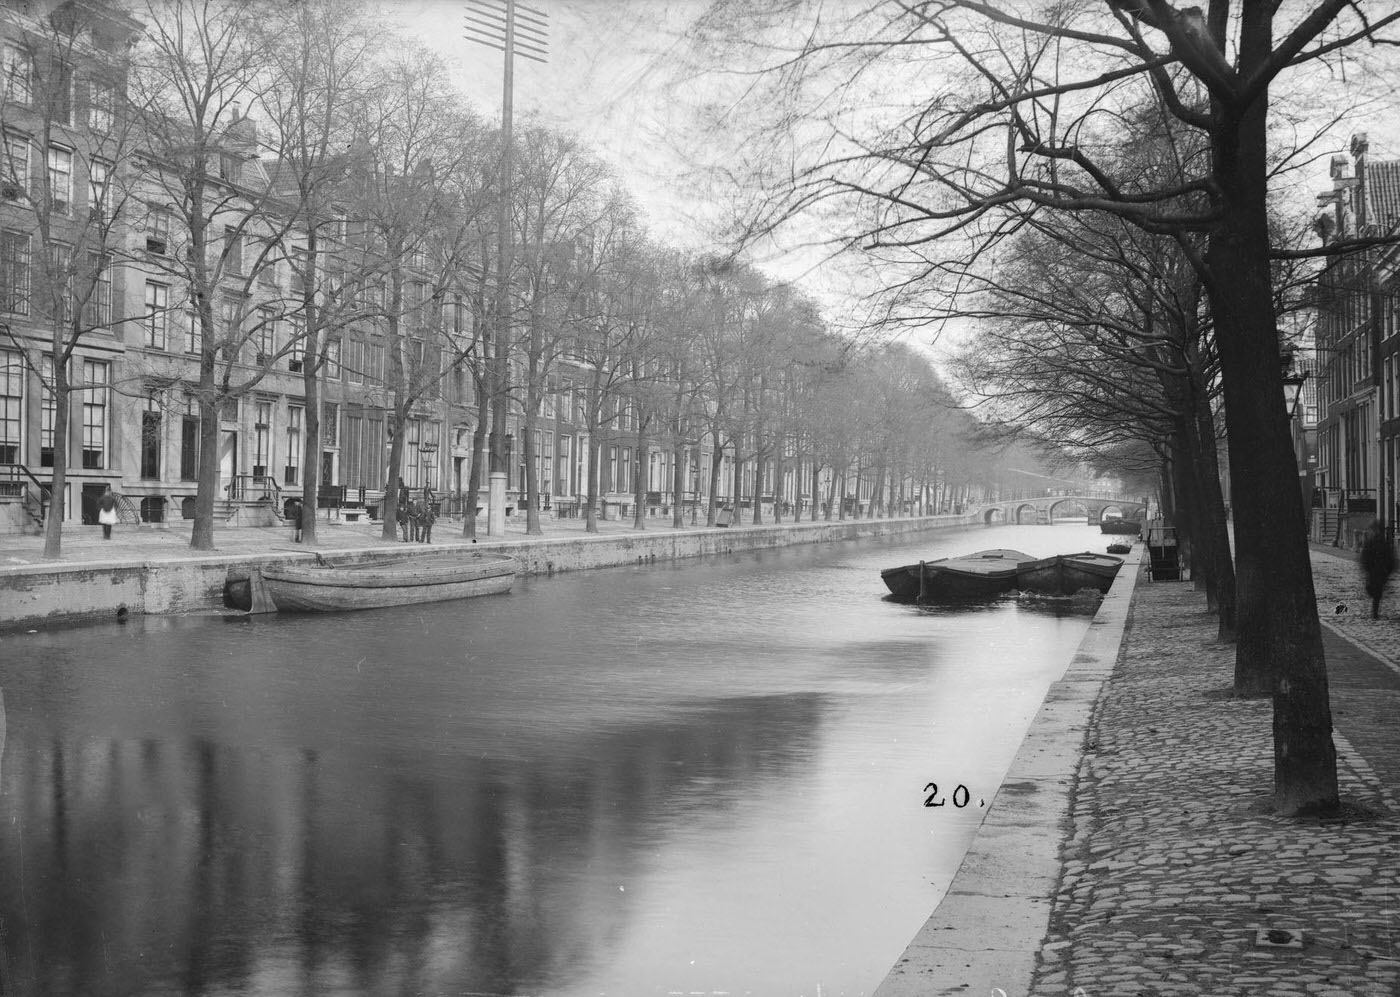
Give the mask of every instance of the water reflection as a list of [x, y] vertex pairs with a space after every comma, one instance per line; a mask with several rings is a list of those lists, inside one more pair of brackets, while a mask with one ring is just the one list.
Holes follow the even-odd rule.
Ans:
[[937, 898], [981, 815], [921, 810], [919, 789], [933, 778], [990, 795], [1046, 685], [1062, 669], [1085, 624], [1007, 602], [941, 617], [880, 601], [877, 566], [901, 550], [878, 542], [530, 582], [508, 598], [341, 618], [264, 620], [240, 625], [166, 619], [7, 640], [0, 655], [0, 736], [0, 915], [4, 925], [3, 994], [652, 993], [703, 988], [758, 993], [858, 992], [873, 987]]

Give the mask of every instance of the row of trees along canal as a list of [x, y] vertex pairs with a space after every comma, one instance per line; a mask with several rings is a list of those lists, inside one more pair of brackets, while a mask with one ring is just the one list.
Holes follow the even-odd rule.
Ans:
[[[153, 0], [126, 17], [117, 6], [65, 4], [49, 18], [26, 22], [0, 112], [6, 133], [31, 135], [41, 163], [75, 144], [70, 100], [77, 66], [88, 125], [75, 154], [90, 179], [89, 211], [75, 212], [55, 170], [29, 169], [28, 145], [3, 156], [8, 228], [22, 210], [40, 245], [11, 276], [33, 319], [48, 324], [46, 346], [4, 327], [53, 402], [53, 462], [44, 556], [60, 557], [69, 429], [70, 361], [75, 349], [123, 329], [150, 349], [129, 350], [119, 389], [144, 400], [157, 388], [178, 388], [197, 402], [201, 431], [192, 547], [212, 549], [219, 478], [219, 417], [228, 405], [266, 389], [274, 371], [300, 367], [305, 403], [304, 536], [314, 543], [321, 451], [320, 387], [329, 366], [376, 390], [392, 440], [385, 472], [384, 536], [392, 538], [408, 421], [452, 379], [475, 386], [475, 434], [466, 495], [477, 495], [493, 411], [504, 394], [522, 414], [529, 533], [540, 533], [535, 431], [554, 404], [575, 406], [590, 444], [586, 494], [599, 495], [599, 453], [622, 419], [636, 435], [639, 455], [653, 445], [674, 450], [673, 517], [680, 523], [686, 451], [711, 440], [707, 522], [714, 524], [722, 454], [753, 469], [752, 519], [763, 516], [757, 490], [771, 470], [774, 518], [782, 518], [784, 469], [806, 467], [812, 474], [808, 516], [817, 516], [816, 475], [832, 468], [826, 515], [847, 516], [846, 481], [873, 483], [876, 510], [951, 507], [997, 482], [999, 462], [1026, 465], [1030, 456], [980, 457], [972, 447], [973, 419], [958, 411], [925, 359], [905, 348], [857, 343], [832, 331], [810, 299], [740, 263], [688, 256], [649, 239], [626, 192], [607, 165], [568, 135], [531, 124], [516, 133], [509, 321], [495, 316], [501, 139], [449, 86], [443, 63], [391, 33], [366, 7], [332, 0], [291, 3]], [[172, 294], [125, 307], [111, 301], [113, 270], [165, 280]], [[341, 346], [350, 331], [371, 333], [353, 354]], [[643, 527], [644, 479], [637, 474], [636, 526]], [[595, 529], [596, 501], [585, 501], [589, 529]]]
[[[1005, 417], [1063, 446], [1131, 471], [1160, 466], [1164, 502], [1191, 542], [1193, 573], [1204, 580], [1224, 638], [1236, 640], [1235, 693], [1274, 699], [1275, 803], [1284, 814], [1333, 810], [1339, 804], [1327, 679], [1282, 372], [1291, 344], [1280, 335], [1324, 255], [1361, 252], [1388, 239], [1344, 240], [1318, 248], [1306, 235], [1314, 191], [1301, 168], [1322, 155], [1321, 132], [1357, 111], [1396, 107], [1383, 63], [1396, 43], [1400, 14], [1387, 2], [1211, 0], [1197, 8], [1162, 0], [999, 3], [959, 0], [861, 5], [841, 14], [796, 0], [775, 11], [745, 11], [717, 1], [694, 30], [698, 50], [754, 70], [722, 122], [759, 121], [743, 138], [747, 185], [761, 184], [768, 194], [745, 231], [772, 234], [818, 222], [838, 234], [835, 247], [877, 264], [893, 322], [974, 316], [980, 334], [964, 349], [959, 370]], [[1228, 441], [1235, 547], [1231, 558], [1217, 468], [1221, 438]]]

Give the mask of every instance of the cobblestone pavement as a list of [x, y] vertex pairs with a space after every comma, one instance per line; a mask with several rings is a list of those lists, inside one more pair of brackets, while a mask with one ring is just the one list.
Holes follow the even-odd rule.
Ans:
[[[1272, 749], [1270, 703], [1224, 697], [1232, 677], [1233, 649], [1214, 640], [1215, 626], [1201, 595], [1184, 583], [1140, 583], [1120, 666], [1097, 706], [1089, 748], [1081, 763], [1050, 930], [1039, 953], [1032, 994], [1135, 995], [1256, 995], [1312, 997], [1390, 997], [1400, 992], [1400, 743], [1400, 621], [1395, 593], [1386, 602], [1381, 621], [1371, 621], [1354, 559], [1319, 551], [1314, 554], [1316, 588], [1329, 628], [1325, 627], [1342, 795], [1380, 816], [1333, 822], [1286, 820], [1271, 813]], [[1392, 656], [1380, 662], [1338, 634]]]

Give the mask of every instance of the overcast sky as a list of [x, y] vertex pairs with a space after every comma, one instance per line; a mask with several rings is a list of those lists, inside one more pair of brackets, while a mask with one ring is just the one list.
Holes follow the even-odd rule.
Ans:
[[[719, 73], [678, 92], [676, 69], [687, 61], [685, 31], [711, 0], [533, 0], [527, 5], [548, 14], [550, 55], [548, 65], [516, 60], [514, 99], [516, 120], [535, 113], [550, 126], [576, 132], [619, 172], [647, 215], [653, 232], [665, 243], [699, 249], [710, 248], [709, 234], [696, 219], [701, 203], [689, 190], [685, 173], [692, 163], [676, 151], [686, 143], [671, 140], [695, 126], [684, 118], [686, 99], [704, 94], [695, 88], [719, 86]], [[502, 53], [464, 38], [465, 0], [383, 0], [393, 20], [441, 54], [453, 69], [454, 82], [483, 116], [498, 117], [501, 109]], [[1365, 112], [1331, 130], [1324, 141], [1308, 148], [1312, 164], [1294, 176], [1288, 196], [1308, 210], [1315, 195], [1331, 186], [1326, 166], [1332, 154], [1345, 151], [1352, 131], [1369, 130], [1373, 160], [1400, 159], [1400, 113], [1393, 90], [1369, 88], [1343, 76], [1326, 81], [1319, 95], [1335, 99], [1372, 90]], [[831, 310], [848, 286], [847, 278], [830, 269], [821, 275], [807, 273], [820, 254], [809, 252], [800, 256], [758, 261], [777, 278], [799, 281]], [[1283, 106], [1298, 106], [1299, 94], [1274, 93]], [[1375, 82], [1380, 73], [1361, 76]]]
[[[654, 231], [668, 242], [687, 240], [686, 204], [676, 182], [677, 167], [664, 148], [666, 103], [661, 96], [667, 49], [680, 44], [685, 28], [705, 4], [703, 0], [536, 0], [527, 5], [548, 14], [550, 55], [545, 66], [522, 58], [515, 61], [514, 105], [516, 121], [534, 113], [553, 127], [576, 132], [618, 169], [647, 212]], [[466, 6], [462, 0], [391, 0], [387, 6], [395, 20], [444, 56], [455, 70], [454, 81], [482, 114], [498, 118], [502, 100], [502, 52], [466, 40], [463, 29]]]

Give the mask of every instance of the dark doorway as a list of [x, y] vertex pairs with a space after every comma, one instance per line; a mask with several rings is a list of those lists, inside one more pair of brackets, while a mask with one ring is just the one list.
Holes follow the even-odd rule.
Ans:
[[82, 485], [81, 498], [81, 521], [83, 525], [98, 525], [99, 501], [106, 488], [106, 484], [98, 483], [86, 483]]

